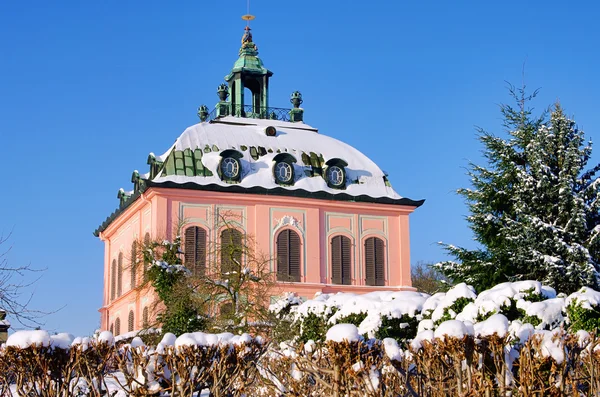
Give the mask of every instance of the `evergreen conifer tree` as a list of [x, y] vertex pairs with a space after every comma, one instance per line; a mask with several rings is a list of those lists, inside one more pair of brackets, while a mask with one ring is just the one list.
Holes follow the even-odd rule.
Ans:
[[535, 279], [564, 292], [572, 292], [583, 286], [597, 287], [600, 255], [600, 182], [594, 175], [600, 168], [600, 164], [584, 172], [591, 153], [591, 144], [585, 145], [583, 132], [577, 129], [574, 121], [566, 117], [560, 105], [554, 105], [548, 121], [544, 115], [536, 119], [525, 105], [533, 96], [527, 97], [523, 90], [511, 91], [519, 104], [518, 110], [507, 105], [501, 108], [510, 138], [502, 139], [480, 129], [480, 140], [484, 146], [484, 154], [489, 163], [487, 167], [470, 164], [469, 174], [474, 188], [458, 190], [467, 200], [471, 215], [466, 218], [481, 248], [472, 250], [445, 244], [445, 248], [457, 260], [442, 262], [436, 265], [445, 275], [455, 281], [465, 281], [482, 290], [504, 281]]

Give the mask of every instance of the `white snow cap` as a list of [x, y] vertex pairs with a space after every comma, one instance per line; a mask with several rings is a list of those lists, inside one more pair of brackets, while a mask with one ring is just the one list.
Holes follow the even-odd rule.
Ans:
[[113, 335], [110, 331], [104, 331], [100, 333], [98, 337], [98, 341], [101, 342], [107, 343], [109, 345], [114, 345], [115, 341], [115, 339]]
[[[166, 159], [172, 150], [182, 151], [186, 149], [204, 149], [207, 145], [211, 148], [215, 145], [219, 150], [215, 152], [204, 153], [201, 160], [204, 166], [213, 172], [213, 176], [189, 176], [175, 175], [154, 177], [154, 182], [194, 183], [200, 185], [209, 185], [213, 184], [225, 187], [237, 186], [244, 187], [282, 188], [274, 179], [272, 170], [274, 157], [280, 152], [292, 155], [298, 161], [294, 164], [296, 179], [293, 185], [282, 187], [289, 190], [301, 189], [311, 192], [325, 192], [333, 194], [345, 193], [353, 196], [366, 195], [373, 198], [381, 198], [402, 199], [392, 188], [385, 184], [383, 171], [371, 160], [358, 150], [336, 139], [317, 133], [316, 129], [303, 123], [295, 123], [272, 120], [255, 119], [227, 116], [212, 122], [199, 123], [186, 129], [171, 148], [159, 158]], [[309, 177], [304, 174], [303, 152], [308, 155], [312, 152], [323, 155], [324, 162], [337, 158], [347, 162], [346, 172], [347, 186], [343, 190], [330, 188], [323, 177]], [[243, 156], [240, 160], [242, 167], [242, 177], [240, 183], [233, 185], [221, 180], [216, 171], [220, 161], [220, 152], [227, 149], [238, 150]], [[269, 152], [255, 160], [251, 157], [249, 147], [264, 147]], [[274, 126], [277, 131], [276, 136], [267, 136], [264, 129], [268, 126]], [[240, 146], [245, 146], [247, 150], [242, 150]]]
[[590, 288], [583, 287], [578, 291], [572, 294], [567, 297], [565, 302], [565, 306], [572, 304], [575, 300], [585, 309], [592, 310], [592, 306], [596, 306], [600, 305], [600, 292], [594, 290]]
[[483, 321], [475, 324], [474, 325], [475, 336], [482, 337], [490, 336], [496, 334], [500, 337], [504, 337], [507, 335], [509, 328], [509, 324], [508, 320], [505, 315], [500, 314], [496, 314]]
[[330, 328], [326, 334], [326, 341], [341, 342], [345, 341], [352, 342], [358, 341], [362, 339], [359, 334], [358, 329], [355, 325], [351, 324], [337, 324]]
[[12, 346], [21, 348], [25, 349], [33, 345], [46, 347], [50, 346], [51, 338], [47, 331], [43, 330], [21, 330], [23, 331], [18, 331], [9, 336], [6, 343], [6, 346]]
[[437, 328], [434, 333], [435, 338], [443, 339], [447, 337], [462, 338], [466, 335], [473, 335], [473, 326], [471, 325], [470, 327], [464, 322], [457, 320], [449, 320], [441, 323]]

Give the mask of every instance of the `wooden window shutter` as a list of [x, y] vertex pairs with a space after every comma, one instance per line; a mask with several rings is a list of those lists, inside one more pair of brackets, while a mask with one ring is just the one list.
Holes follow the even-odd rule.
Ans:
[[379, 238], [375, 238], [374, 250], [375, 254], [375, 285], [380, 286], [385, 286], [385, 263], [384, 244], [383, 240]]
[[115, 321], [114, 325], [115, 327], [115, 332], [114, 334], [115, 336], [120, 335], [120, 318], [117, 318]]
[[130, 332], [134, 331], [134, 313], [132, 309], [129, 313], [128, 318], [128, 332]]
[[148, 328], [149, 324], [149, 314], [148, 307], [144, 307], [142, 316], [143, 328]]
[[122, 294], [122, 288], [123, 258], [123, 253], [120, 252], [118, 256], [117, 273], [117, 297], [120, 297]]
[[197, 228], [196, 237], [196, 249], [195, 266], [194, 271], [196, 275], [204, 275], [206, 268], [206, 262], [207, 240], [207, 234], [205, 229], [201, 228]]
[[113, 334], [114, 336], [114, 324], [111, 324], [110, 327], [110, 329], [109, 329], [112, 335]]
[[114, 300], [116, 296], [116, 280], [117, 268], [117, 264], [116, 260], [113, 259], [111, 269], [111, 275], [110, 296], [110, 300]]
[[135, 289], [137, 282], [137, 241], [133, 241], [132, 243], [131, 250], [131, 282], [130, 280], [131, 289]]
[[300, 238], [297, 232], [289, 230], [289, 276], [291, 281], [298, 282], [300, 281], [301, 268], [301, 249]]
[[[147, 281], [147, 272], [150, 264], [148, 259], [145, 257], [147, 256], [145, 252], [143, 252], [144, 261], [143, 264], [143, 278], [144, 282]], [[143, 251], [149, 250], [150, 246], [150, 234], [147, 232], [144, 237], [144, 242]]]
[[243, 248], [242, 247], [242, 234], [238, 229], [228, 228], [221, 231], [221, 273], [228, 273], [234, 271], [241, 271], [241, 269], [237, 269], [237, 266], [241, 265]]
[[351, 242], [349, 238], [341, 235], [342, 239], [342, 284], [347, 285], [351, 285], [351, 279], [350, 275], [351, 269]]
[[280, 232], [277, 238], [277, 278], [281, 281], [285, 281], [300, 282], [300, 264], [301, 260], [300, 249], [300, 239], [298, 234], [291, 230], [285, 230]]
[[365, 265], [366, 285], [372, 286], [376, 286], [375, 267], [375, 238], [371, 237], [366, 239], [364, 244], [365, 254]]
[[195, 275], [204, 275], [206, 264], [206, 230], [197, 226], [193, 226], [186, 229], [185, 234], [185, 244], [184, 248], [185, 252], [184, 256], [185, 263], [189, 270]]
[[342, 280], [342, 236], [334, 236], [331, 241], [331, 259], [332, 269], [331, 278], [333, 284], [341, 284]]
[[277, 238], [277, 279], [280, 281], [289, 281], [290, 270], [289, 263], [290, 256], [289, 243], [289, 234], [290, 230], [285, 230], [280, 232]]

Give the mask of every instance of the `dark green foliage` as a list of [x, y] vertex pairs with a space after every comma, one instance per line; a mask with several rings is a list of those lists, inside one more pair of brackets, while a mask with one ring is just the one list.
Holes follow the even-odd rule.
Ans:
[[523, 324], [528, 323], [536, 327], [540, 324], [541, 324], [542, 320], [539, 317], [535, 316], [524, 315], [521, 320]]
[[416, 336], [419, 322], [416, 317], [405, 314], [398, 318], [393, 318], [386, 316], [381, 317], [382, 322], [380, 328], [376, 331], [375, 336], [377, 339], [392, 338], [401, 343], [405, 343]]
[[580, 302], [574, 299], [566, 308], [567, 315], [569, 320], [569, 331], [573, 333], [580, 330], [584, 330], [597, 333], [600, 329], [600, 306], [592, 306], [591, 310], [583, 307]]
[[574, 121], [567, 118], [559, 104], [552, 107], [549, 119], [545, 113], [536, 118], [524, 105], [536, 95], [527, 96], [523, 90], [510, 90], [519, 107], [502, 106], [501, 110], [508, 135], [506, 140], [479, 129], [479, 138], [484, 147], [484, 155], [488, 163], [485, 167], [471, 163], [468, 172], [473, 187], [457, 190], [468, 202], [470, 214], [467, 219], [480, 248], [472, 250], [445, 244], [445, 248], [456, 260], [438, 263], [436, 267], [454, 282], [466, 282], [481, 291], [501, 282], [521, 280], [536, 280], [569, 294], [583, 286], [597, 287], [600, 253], [600, 240], [594, 228], [600, 224], [600, 185], [594, 183], [600, 165], [584, 170], [591, 155], [591, 144], [586, 145], [583, 132], [577, 129]]
[[454, 312], [454, 315], [461, 313], [464, 308], [470, 303], [474, 301], [472, 298], [459, 297], [449, 306], [445, 308], [442, 317], [435, 322], [436, 326], [442, 323], [442, 322], [454, 319], [454, 316], [452, 316], [451, 312]]
[[331, 325], [328, 321], [335, 313], [336, 309], [333, 308], [330, 314], [325, 316], [320, 316], [311, 312], [301, 318], [301, 331], [298, 338], [299, 341], [305, 343], [309, 340], [318, 341], [324, 341], [327, 332]]
[[188, 271], [182, 264], [180, 253], [181, 240], [178, 235], [173, 242], [166, 241], [160, 242], [150, 242], [144, 249], [144, 260], [151, 264], [147, 273], [148, 279], [165, 307], [164, 311], [157, 316], [158, 322], [162, 324], [163, 333], [171, 332], [178, 336], [184, 333], [205, 330], [208, 320], [203, 311], [194, 301], [194, 292], [187, 282]]
[[336, 324], [352, 324], [358, 327], [363, 320], [367, 317], [367, 313], [361, 312], [359, 313], [352, 313], [348, 315], [340, 317], [336, 322]]

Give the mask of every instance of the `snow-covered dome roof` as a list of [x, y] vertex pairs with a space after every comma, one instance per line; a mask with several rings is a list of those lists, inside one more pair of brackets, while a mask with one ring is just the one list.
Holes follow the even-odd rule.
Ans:
[[[336, 139], [318, 133], [317, 129], [301, 122], [290, 122], [274, 120], [245, 118], [227, 116], [208, 122], [199, 123], [186, 129], [167, 152], [155, 159], [162, 164], [156, 175], [148, 175], [147, 186], [166, 185], [170, 187], [203, 187], [208, 190], [232, 190], [249, 189], [259, 192], [276, 189], [280, 194], [299, 195], [302, 191], [314, 197], [313, 193], [323, 193], [331, 199], [352, 200], [362, 197], [364, 201], [378, 201], [385, 198], [382, 202], [417, 206], [423, 202], [402, 198], [390, 185], [383, 171], [371, 160], [357, 149]], [[232, 183], [219, 177], [219, 164], [232, 150], [237, 152], [241, 167], [239, 183]], [[273, 170], [279, 155], [283, 153], [293, 156], [294, 182], [285, 186], [277, 182]], [[340, 189], [331, 187], [324, 176], [327, 168], [332, 160], [344, 165], [346, 176], [345, 186]], [[267, 127], [275, 127], [275, 136], [269, 136], [266, 132]]]
[[[132, 175], [133, 191], [119, 190], [120, 207], [93, 233], [97, 236], [147, 188], [161, 187], [289, 196], [319, 199], [367, 202], [418, 207], [424, 202], [401, 197], [391, 186], [384, 172], [372, 161], [358, 150], [338, 140], [318, 133], [316, 129], [303, 123], [302, 94], [296, 90], [289, 99], [294, 109], [272, 108], [268, 106], [269, 79], [273, 73], [264, 67], [248, 25], [246, 26], [238, 59], [225, 79], [227, 84], [220, 84], [216, 92], [220, 100], [212, 114], [204, 104], [199, 108], [198, 115], [202, 122], [186, 129], [167, 152], [160, 156], [149, 155], [150, 172], [141, 176], [136, 170]], [[244, 90], [250, 90], [249, 96], [245, 98]]]

